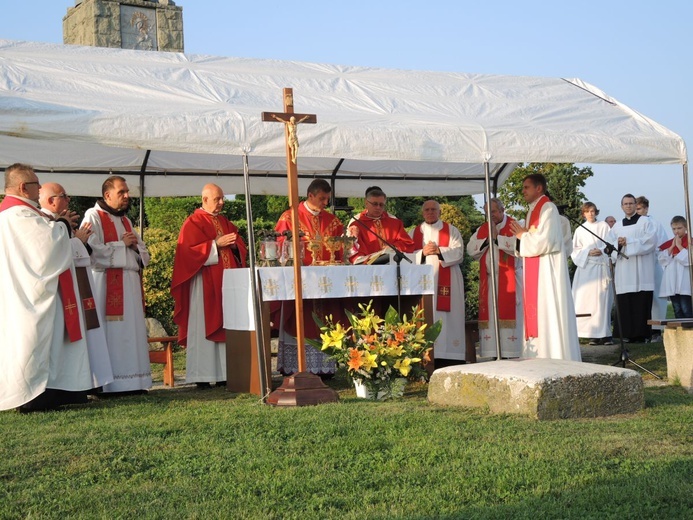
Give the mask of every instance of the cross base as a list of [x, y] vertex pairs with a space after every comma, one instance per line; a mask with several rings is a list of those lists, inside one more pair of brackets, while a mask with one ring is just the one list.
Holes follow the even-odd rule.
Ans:
[[324, 384], [319, 376], [308, 372], [300, 372], [291, 375], [284, 378], [282, 385], [270, 394], [266, 400], [267, 404], [275, 406], [307, 406], [333, 402], [337, 402], [339, 399], [337, 392]]

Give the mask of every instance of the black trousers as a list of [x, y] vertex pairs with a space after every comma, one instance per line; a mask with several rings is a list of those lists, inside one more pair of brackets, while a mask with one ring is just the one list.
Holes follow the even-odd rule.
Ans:
[[618, 323], [614, 323], [614, 335], [620, 337], [632, 339], [649, 339], [651, 336], [651, 326], [646, 323], [651, 319], [651, 312], [653, 297], [653, 291], [641, 291], [629, 293], [618, 294], [616, 303], [619, 307], [619, 311], [621, 322], [621, 333], [619, 336], [619, 330]]

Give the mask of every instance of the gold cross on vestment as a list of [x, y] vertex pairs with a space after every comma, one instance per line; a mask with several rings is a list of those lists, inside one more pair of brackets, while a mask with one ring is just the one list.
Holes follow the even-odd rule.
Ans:
[[68, 298], [64, 306], [64, 309], [68, 311], [70, 315], [73, 315], [73, 310], [77, 307], [75, 303], [71, 301], [72, 300]]
[[446, 296], [448, 296], [450, 293], [450, 289], [447, 287], [441, 287], [439, 290], [439, 295]]
[[114, 305], [120, 305], [122, 302], [122, 296], [113, 293], [108, 296], [108, 301], [109, 305], [113, 306]]

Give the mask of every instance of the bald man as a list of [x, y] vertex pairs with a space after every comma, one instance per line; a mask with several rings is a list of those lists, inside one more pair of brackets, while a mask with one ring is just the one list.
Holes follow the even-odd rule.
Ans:
[[465, 303], [463, 275], [459, 267], [464, 258], [464, 244], [461, 234], [457, 228], [440, 220], [441, 211], [439, 203], [434, 200], [427, 200], [422, 207], [424, 222], [410, 232], [414, 244], [416, 263], [432, 265], [434, 272], [434, 281], [436, 288], [433, 305], [434, 309], [434, 321], [441, 320], [443, 325], [441, 333], [434, 344], [433, 355], [435, 368], [466, 363], [465, 328]]
[[77, 228], [78, 214], [68, 209], [70, 198], [60, 184], [50, 182], [42, 185], [40, 191], [39, 200], [41, 211], [53, 219], [64, 218], [71, 224], [72, 230], [71, 243], [76, 276], [75, 281], [75, 291], [81, 303], [83, 322], [83, 326], [85, 331], [94, 388], [102, 387], [114, 380], [106, 340], [105, 331], [102, 325], [105, 319], [100, 315], [93, 296], [94, 290], [94, 283], [90, 268], [91, 262], [90, 256], [91, 248], [86, 241], [92, 233], [90, 222], [85, 222], [81, 228]]
[[175, 255], [171, 288], [171, 293], [175, 301], [174, 320], [179, 329], [179, 343], [186, 346], [186, 382], [197, 384], [198, 388], [209, 388], [213, 382], [220, 386], [226, 386], [226, 341], [223, 325], [222, 292], [223, 272], [227, 269], [246, 266], [247, 248], [235, 225], [221, 214], [224, 202], [224, 193], [218, 185], [206, 184], [202, 191], [202, 206], [186, 219], [180, 232]]

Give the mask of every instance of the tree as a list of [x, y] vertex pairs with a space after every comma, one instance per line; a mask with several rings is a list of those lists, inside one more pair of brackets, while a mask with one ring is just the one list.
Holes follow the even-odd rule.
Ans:
[[547, 180], [548, 192], [556, 206], [566, 206], [565, 214], [571, 221], [572, 230], [577, 226], [572, 221], [581, 221], [580, 207], [587, 199], [581, 190], [584, 186], [587, 179], [594, 175], [590, 167], [579, 168], [571, 163], [529, 163], [517, 167], [498, 191], [498, 196], [505, 205], [507, 213], [518, 219], [525, 219], [528, 208], [522, 195], [522, 181], [527, 175], [537, 173], [543, 174]]

